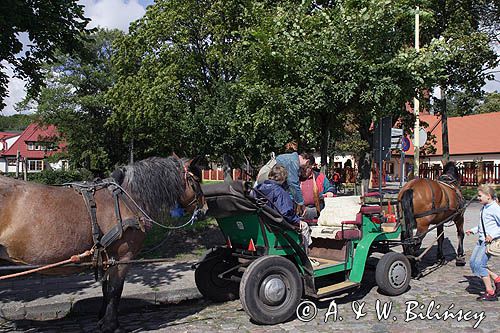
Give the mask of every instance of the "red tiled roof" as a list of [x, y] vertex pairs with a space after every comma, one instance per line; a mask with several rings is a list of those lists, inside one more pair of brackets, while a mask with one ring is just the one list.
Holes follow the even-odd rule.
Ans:
[[[498, 140], [498, 129], [500, 129], [500, 112], [495, 112], [461, 117], [452, 117], [448, 118], [448, 135], [450, 155], [482, 154], [493, 153], [500, 153], [500, 143]], [[429, 133], [435, 136], [436, 143], [434, 144], [428, 139], [427, 145], [431, 144], [436, 148], [436, 152], [432, 154], [427, 154], [426, 156], [442, 156], [442, 130], [441, 117], [432, 115], [420, 115], [420, 120], [425, 122], [429, 125], [425, 130]], [[407, 154], [413, 155], [413, 145], [411, 142], [411, 146]]]
[[[8, 156], [16, 156], [18, 150], [23, 158], [42, 159], [45, 157], [50, 156], [58, 151], [28, 150], [27, 142], [56, 142], [59, 135], [55, 125], [41, 126], [35, 123], [32, 123], [23, 131], [21, 135], [11, 147], [1, 155]], [[66, 145], [62, 144], [59, 148], [62, 148]]]
[[0, 132], [0, 139], [7, 139], [18, 135], [21, 133], [7, 132]]

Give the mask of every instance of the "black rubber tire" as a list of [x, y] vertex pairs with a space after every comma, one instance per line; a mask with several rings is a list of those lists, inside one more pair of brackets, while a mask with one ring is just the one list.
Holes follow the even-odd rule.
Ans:
[[[280, 256], [264, 256], [252, 262], [243, 275], [240, 285], [240, 300], [244, 310], [256, 323], [272, 325], [284, 322], [296, 314], [296, 309], [302, 297], [303, 291], [303, 286], [301, 277], [297, 268], [290, 260]], [[278, 281], [280, 285], [285, 287], [279, 289], [284, 293], [274, 293], [272, 294], [280, 300], [273, 300], [273, 304], [268, 304], [272, 301], [267, 300], [265, 294], [266, 286], [270, 285], [268, 281]]]
[[383, 255], [376, 267], [376, 282], [383, 294], [394, 296], [402, 294], [408, 290], [411, 277], [411, 266], [407, 257], [400, 253], [390, 252]]
[[238, 263], [236, 258], [230, 256], [230, 252], [222, 248], [216, 248], [218, 249], [208, 251], [204, 256], [204, 261], [198, 265], [195, 271], [195, 282], [198, 289], [203, 296], [208, 299], [215, 302], [222, 302], [234, 300], [238, 298], [239, 286], [238, 282], [222, 279], [218, 277], [219, 274], [237, 265]]

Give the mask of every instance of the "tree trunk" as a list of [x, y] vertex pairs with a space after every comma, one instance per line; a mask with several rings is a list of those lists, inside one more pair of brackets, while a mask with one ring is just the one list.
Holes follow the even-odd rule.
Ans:
[[450, 158], [449, 153], [448, 128], [447, 121], [447, 106], [446, 93], [446, 89], [445, 87], [441, 87], [441, 110], [442, 132], [442, 139], [443, 161], [443, 165], [444, 165], [448, 162]]
[[231, 155], [227, 154], [223, 154], [223, 164], [224, 178], [224, 182], [231, 182], [233, 181], [232, 174], [232, 170], [233, 158]]
[[323, 119], [321, 126], [321, 145], [320, 149], [321, 159], [321, 165], [327, 165], [328, 150], [329, 144], [330, 133], [328, 117], [322, 117]]
[[358, 161], [358, 173], [359, 171], [358, 177], [361, 184], [360, 195], [364, 196], [363, 195], [368, 192], [369, 185], [371, 172], [371, 156], [370, 151], [367, 151], [361, 154], [360, 153], [360, 157]]

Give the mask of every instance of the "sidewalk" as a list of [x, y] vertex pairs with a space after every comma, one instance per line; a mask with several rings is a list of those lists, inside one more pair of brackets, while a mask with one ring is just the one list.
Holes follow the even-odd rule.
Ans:
[[[101, 307], [102, 293], [100, 283], [95, 282], [93, 274], [90, 270], [89, 273], [66, 276], [50, 276], [34, 275], [23, 278], [17, 278], [0, 282], [0, 320], [48, 320], [61, 318], [70, 313], [75, 314], [84, 314], [97, 313]], [[195, 262], [171, 262], [160, 264], [138, 265], [132, 266], [127, 276], [120, 304], [120, 311], [157, 304], [177, 303], [186, 300], [201, 298], [194, 281], [194, 271], [190, 266]]]

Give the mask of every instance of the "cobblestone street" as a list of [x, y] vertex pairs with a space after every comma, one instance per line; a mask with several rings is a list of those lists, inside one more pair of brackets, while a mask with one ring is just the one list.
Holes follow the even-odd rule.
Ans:
[[[379, 294], [375, 283], [374, 269], [377, 259], [370, 259], [361, 288], [350, 294], [342, 294], [313, 304], [317, 307], [317, 315], [308, 322], [304, 322], [294, 317], [289, 322], [272, 326], [261, 326], [253, 324], [238, 301], [216, 304], [205, 301], [189, 301], [177, 305], [153, 306], [134, 313], [122, 313], [119, 319], [124, 330], [131, 332], [216, 332], [222, 331], [235, 332], [329, 332], [333, 331], [354, 332], [402, 332], [406, 331], [417, 332], [498, 332], [500, 302], [476, 302], [477, 295], [482, 289], [482, 284], [478, 278], [473, 277], [468, 266], [456, 267], [453, 258], [456, 245], [456, 230], [453, 226], [445, 229], [445, 253], [448, 263], [441, 266], [433, 266], [436, 253], [435, 246], [426, 256], [422, 265], [424, 276], [418, 280], [411, 280], [411, 289], [403, 295], [391, 298]], [[52, 321], [26, 321], [6, 322], [0, 328], [6, 331], [49, 332], [96, 332], [96, 316], [72, 316]], [[466, 230], [476, 224], [480, 205], [474, 202], [466, 211]], [[477, 235], [466, 237], [465, 244], [467, 262], [477, 238]], [[500, 267], [498, 257], [490, 261], [497, 272]], [[432, 242], [435, 232], [424, 240], [424, 245]]]

